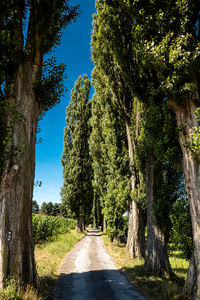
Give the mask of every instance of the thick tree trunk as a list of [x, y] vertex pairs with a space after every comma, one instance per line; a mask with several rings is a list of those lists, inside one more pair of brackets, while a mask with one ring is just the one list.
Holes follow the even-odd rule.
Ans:
[[[184, 289], [184, 293], [187, 294], [191, 295], [191, 298], [194, 299], [195, 297], [196, 290], [197, 276], [196, 267], [194, 259], [194, 255], [192, 255], [191, 260], [188, 271], [186, 285], [185, 283]], [[197, 297], [196, 299], [198, 299]]]
[[144, 258], [145, 256], [145, 226], [143, 210], [138, 207], [134, 201], [133, 200], [130, 204], [129, 213], [128, 234], [127, 243], [126, 248], [131, 257]]
[[37, 69], [32, 67], [31, 64], [27, 64], [19, 66], [15, 81], [11, 86], [10, 101], [16, 108], [16, 110], [21, 116], [20, 120], [16, 121], [11, 131], [11, 145], [9, 149], [9, 158], [6, 163], [1, 182], [0, 191], [0, 282], [0, 286], [4, 285], [6, 278], [11, 277], [15, 277], [19, 286], [27, 283], [31, 283], [35, 284], [37, 281], [37, 277], [34, 258], [34, 250], [32, 240], [32, 199], [34, 178], [35, 166], [35, 148], [36, 130], [38, 111], [38, 105], [35, 99], [33, 87], [33, 82], [36, 78]]
[[78, 220], [77, 228], [77, 232], [83, 232], [85, 228], [85, 219], [83, 215], [81, 215]]
[[145, 259], [145, 267], [146, 271], [149, 271], [160, 276], [165, 276], [172, 273], [171, 268], [169, 261], [166, 244], [165, 238], [159, 227], [156, 222], [156, 218], [154, 212], [154, 205], [155, 201], [154, 188], [155, 183], [154, 168], [154, 159], [150, 155], [146, 163], [146, 186], [147, 208], [147, 255]]
[[[132, 199], [129, 206], [129, 216], [128, 231], [127, 244], [126, 249], [127, 247], [127, 251], [131, 256], [132, 257], [136, 257], [140, 258], [145, 256], [145, 225], [142, 212], [135, 202], [134, 199]], [[132, 140], [131, 135], [131, 131], [130, 126], [128, 122], [126, 122], [126, 130], [128, 143], [129, 157], [129, 164], [130, 174], [131, 178], [130, 179], [132, 192], [136, 189], [136, 177], [134, 163], [134, 149]]]
[[[183, 162], [185, 181], [188, 197], [190, 204], [190, 210], [192, 223], [193, 237], [193, 258], [191, 262], [192, 265], [191, 268], [194, 272], [188, 272], [188, 283], [189, 291], [193, 299], [200, 299], [200, 162], [189, 150], [185, 144], [186, 139], [190, 144], [191, 142], [190, 129], [195, 126], [197, 127], [199, 126], [195, 117], [195, 112], [197, 108], [195, 104], [191, 101], [186, 101], [180, 106], [175, 102], [170, 100], [169, 103], [172, 107], [176, 115], [178, 127], [183, 130], [179, 130], [179, 140], [180, 144], [183, 154]], [[191, 276], [193, 277], [191, 281]]]

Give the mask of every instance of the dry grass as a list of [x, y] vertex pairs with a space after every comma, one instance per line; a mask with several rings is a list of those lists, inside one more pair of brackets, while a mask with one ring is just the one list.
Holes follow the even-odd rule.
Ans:
[[40, 286], [39, 293], [43, 299], [48, 299], [58, 277], [59, 273], [60, 266], [64, 258], [67, 254], [74, 246], [85, 234], [78, 233], [74, 230], [69, 233], [59, 235], [54, 241], [42, 244], [43, 245], [37, 245], [35, 249], [35, 255], [38, 274], [40, 278]]
[[35, 255], [37, 270], [40, 280], [40, 287], [37, 292], [32, 286], [27, 286], [25, 290], [18, 291], [15, 280], [11, 279], [8, 283], [5, 289], [0, 290], [0, 299], [3, 300], [46, 300], [50, 298], [50, 295], [58, 277], [60, 266], [64, 258], [67, 254], [74, 246], [84, 235], [77, 232], [74, 230], [69, 233], [61, 234], [51, 241], [35, 246]]
[[109, 254], [113, 257], [116, 264], [126, 273], [128, 277], [148, 299], [157, 300], [187, 300], [190, 298], [182, 295], [184, 281], [187, 271], [189, 263], [186, 261], [178, 257], [172, 257], [171, 261], [172, 268], [175, 273], [180, 278], [177, 278], [176, 282], [172, 282], [171, 280], [157, 277], [145, 271], [144, 266], [144, 260], [133, 259], [128, 255], [124, 246], [120, 245], [112, 244], [107, 236], [103, 235], [102, 237], [106, 248]]

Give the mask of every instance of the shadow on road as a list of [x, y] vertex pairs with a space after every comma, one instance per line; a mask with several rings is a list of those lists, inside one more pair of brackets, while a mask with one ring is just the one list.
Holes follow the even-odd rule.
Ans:
[[97, 229], [88, 229], [90, 230], [85, 230], [87, 231], [86, 236], [99, 236], [103, 235], [103, 233], [98, 231]]
[[51, 297], [52, 300], [73, 300], [71, 299], [80, 300], [131, 300], [135, 299], [140, 300], [145, 300], [146, 298], [139, 294], [120, 272], [116, 270], [95, 270], [93, 271], [78, 273], [62, 274], [61, 273]]

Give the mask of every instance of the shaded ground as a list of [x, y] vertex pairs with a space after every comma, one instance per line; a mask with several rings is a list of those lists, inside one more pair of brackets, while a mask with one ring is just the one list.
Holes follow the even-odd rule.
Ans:
[[99, 233], [94, 230], [90, 230], [85, 238], [80, 241], [71, 251], [65, 259], [61, 269], [61, 273], [52, 295], [52, 300], [146, 300], [144, 296], [140, 295], [115, 266], [111, 258], [107, 253], [104, 247]]

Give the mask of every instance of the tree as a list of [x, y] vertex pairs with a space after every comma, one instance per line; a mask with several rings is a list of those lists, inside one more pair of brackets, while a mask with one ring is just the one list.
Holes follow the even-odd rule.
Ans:
[[178, 141], [174, 116], [168, 105], [162, 102], [158, 105], [151, 105], [146, 112], [143, 128], [143, 136], [140, 140], [141, 145], [138, 148], [146, 167], [141, 171], [145, 173], [146, 181], [147, 205], [147, 254], [145, 258], [145, 266], [146, 270], [157, 274], [163, 276], [167, 273], [171, 276], [173, 276], [168, 257], [168, 245], [171, 228], [170, 214], [174, 203], [182, 192], [182, 175], [181, 160], [182, 156]]
[[47, 214], [47, 203], [45, 202], [43, 202], [41, 206], [41, 209], [40, 210], [42, 214]]
[[186, 188], [190, 205], [193, 234], [193, 243], [194, 249], [190, 269], [188, 275], [188, 289], [193, 299], [200, 299], [200, 258], [199, 251], [200, 243], [198, 238], [200, 233], [199, 218], [200, 207], [199, 196], [200, 192], [199, 161], [199, 125], [198, 118], [199, 96], [199, 52], [199, 38], [200, 34], [199, 25], [199, 17], [200, 5], [198, 1], [185, 1], [177, 2], [169, 1], [153, 1], [153, 5], [147, 6], [140, 2], [138, 4], [140, 11], [140, 15], [138, 15], [138, 26], [143, 30], [148, 23], [150, 26], [145, 38], [144, 44], [146, 48], [145, 55], [145, 63], [152, 71], [151, 73], [156, 75], [159, 89], [160, 87], [165, 93], [166, 99], [176, 115], [177, 124], [179, 129], [179, 142], [182, 150], [185, 181]]
[[186, 194], [182, 194], [180, 198], [174, 203], [173, 208], [170, 214], [170, 218], [172, 223], [172, 231], [170, 235], [170, 241], [172, 245], [173, 249], [180, 249], [181, 253], [182, 253], [182, 257], [190, 261], [191, 259], [193, 249], [192, 232], [192, 228], [190, 212], [189, 203]]
[[[1, 243], [0, 250], [0, 285], [2, 286], [9, 275], [15, 277], [18, 285], [37, 282], [37, 277], [35, 265], [31, 231], [32, 213], [32, 199], [35, 162], [35, 141], [38, 116], [57, 103], [63, 92], [63, 78], [64, 66], [61, 64], [57, 66], [50, 60], [45, 67], [43, 63], [44, 55], [60, 42], [61, 30], [68, 24], [77, 18], [77, 7], [70, 7], [67, 0], [38, 1], [34, 0], [28, 1], [18, 0], [16, 1], [1, 1], [0, 17], [1, 37], [0, 42], [2, 60], [0, 86], [1, 84], [1, 120], [0, 129], [3, 134], [3, 140], [0, 147], [1, 153], [0, 204], [1, 223], [0, 228]], [[23, 28], [24, 21], [28, 24], [27, 36]]]
[[60, 215], [61, 213], [61, 203], [54, 203], [53, 210], [53, 215], [56, 216]]
[[[92, 40], [92, 56], [95, 64], [96, 72], [101, 73], [105, 76], [107, 84], [107, 88], [110, 89], [112, 96], [112, 104], [117, 108], [121, 118], [124, 120], [126, 131], [128, 145], [129, 161], [129, 167], [132, 196], [138, 194], [133, 192], [137, 190], [138, 178], [138, 173], [135, 166], [134, 157], [134, 151], [136, 144], [136, 132], [131, 132], [131, 120], [133, 105], [133, 101], [134, 97], [127, 81], [123, 76], [122, 70], [119, 66], [116, 55], [118, 46], [120, 49], [120, 56], [125, 55], [128, 60], [128, 65], [134, 70], [132, 63], [131, 32], [133, 19], [130, 19], [130, 15], [126, 10], [125, 4], [114, 1], [96, 1], [97, 14], [94, 16]], [[144, 230], [143, 209], [137, 205], [136, 200], [132, 197], [129, 206], [129, 229], [127, 248], [131, 255], [140, 257], [144, 257]], [[126, 27], [126, 31], [122, 25], [122, 23]], [[115, 43], [118, 43], [117, 48]], [[121, 43], [118, 42], [120, 38]]]
[[39, 206], [36, 200], [33, 200], [32, 203], [32, 212], [35, 213], [39, 212]]
[[88, 142], [91, 130], [89, 122], [91, 115], [91, 103], [89, 100], [90, 86], [90, 82], [87, 76], [85, 75], [79, 77], [75, 84], [74, 88], [71, 92], [71, 100], [66, 110], [67, 118], [66, 116], [67, 127], [65, 128], [64, 141], [64, 146], [62, 158], [64, 183], [62, 190], [62, 203], [74, 213], [78, 221], [77, 228], [78, 231], [83, 231], [85, 227], [85, 222], [88, 222], [90, 217], [92, 208], [93, 190], [92, 185], [93, 173], [91, 163], [91, 158], [89, 152], [89, 144]]
[[99, 197], [99, 202], [106, 220], [107, 226], [107, 232], [111, 239], [111, 240], [118, 239], [125, 240], [126, 230], [126, 225], [123, 218], [123, 214], [128, 210], [128, 202], [130, 197], [127, 144], [125, 126], [116, 109], [111, 106], [110, 103], [112, 96], [103, 79], [102, 75], [100, 83], [98, 75], [95, 69], [93, 71], [93, 83], [95, 90], [92, 102], [92, 117], [91, 119], [92, 131], [89, 142], [90, 142], [90, 152], [93, 160], [94, 178], [94, 189]]
[[41, 206], [41, 210], [40, 210], [43, 214], [50, 215], [54, 215], [54, 204], [51, 202], [45, 203], [47, 202], [43, 202]]
[[[167, 150], [170, 146], [176, 144], [176, 135], [175, 124], [171, 112], [165, 113], [166, 109], [166, 102], [164, 89], [160, 85], [160, 80], [156, 69], [161, 62], [152, 59], [152, 56], [148, 55], [152, 37], [159, 42], [165, 28], [171, 28], [171, 23], [162, 24], [161, 31], [156, 21], [153, 27], [150, 20], [163, 4], [156, 1], [154, 1], [145, 6], [143, 2], [121, 1], [96, 1], [97, 13], [94, 17], [93, 50], [93, 57], [95, 65], [106, 77], [108, 85], [115, 97], [113, 103], [118, 109], [126, 124], [127, 137], [129, 149], [129, 153], [132, 194], [132, 202], [130, 202], [129, 225], [129, 231], [127, 247], [129, 251], [132, 255], [144, 256], [143, 228], [141, 203], [137, 200], [144, 198], [144, 178], [146, 179], [145, 190], [146, 188], [147, 210], [147, 249], [148, 253], [146, 263], [146, 268], [153, 271], [158, 274], [171, 273], [166, 247], [168, 230], [163, 230], [169, 222], [170, 205], [175, 201], [175, 197], [171, 197], [169, 203], [169, 207], [166, 206], [166, 225], [159, 223], [159, 215], [155, 208], [157, 204], [165, 203], [165, 196], [161, 197], [157, 191], [159, 184], [162, 184], [163, 190], [167, 191], [166, 185], [172, 170], [172, 161], [169, 161], [169, 157], [159, 156], [158, 153], [159, 145], [163, 146], [162, 152]], [[140, 141], [144, 132], [144, 125], [152, 128], [149, 130], [145, 130], [145, 138], [149, 146], [144, 149], [143, 157], [138, 157], [136, 152], [140, 151]], [[169, 132], [166, 132], [166, 125], [167, 121], [173, 129], [169, 138]], [[149, 112], [153, 112], [153, 118], [149, 121]], [[152, 132], [158, 132], [160, 129], [161, 135], [153, 135]], [[174, 149], [174, 157], [180, 151]], [[159, 15], [155, 15], [155, 20], [158, 20]], [[176, 157], [180, 161], [180, 154]], [[177, 169], [173, 171], [178, 174]], [[142, 172], [145, 176], [140, 176]], [[175, 184], [172, 188], [176, 189]], [[168, 114], [168, 120], [165, 119]]]

